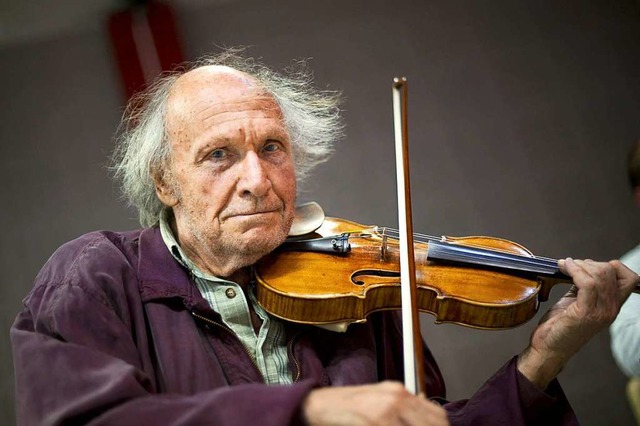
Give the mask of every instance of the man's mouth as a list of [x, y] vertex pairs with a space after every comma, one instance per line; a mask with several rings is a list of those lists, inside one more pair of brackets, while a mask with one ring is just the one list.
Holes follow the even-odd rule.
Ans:
[[271, 209], [269, 210], [263, 210], [248, 212], [241, 212], [232, 214], [228, 216], [229, 218], [236, 217], [258, 217], [260, 216], [273, 214], [279, 212], [279, 209]]

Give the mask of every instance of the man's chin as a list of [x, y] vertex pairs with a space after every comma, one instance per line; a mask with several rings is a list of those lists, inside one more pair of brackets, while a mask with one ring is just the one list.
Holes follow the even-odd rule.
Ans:
[[237, 242], [241, 245], [243, 251], [249, 254], [263, 256], [271, 252], [285, 240], [287, 234], [282, 230], [278, 230], [274, 231], [272, 227], [252, 227], [252, 228], [243, 233]]
[[227, 240], [229, 245], [237, 247], [239, 251], [245, 253], [249, 256], [253, 257], [257, 256], [261, 257], [271, 252], [282, 243], [286, 239], [290, 225], [283, 221], [281, 214], [261, 214], [241, 216], [234, 217], [232, 221], [227, 222], [230, 226], [227, 236], [232, 238], [232, 240]]

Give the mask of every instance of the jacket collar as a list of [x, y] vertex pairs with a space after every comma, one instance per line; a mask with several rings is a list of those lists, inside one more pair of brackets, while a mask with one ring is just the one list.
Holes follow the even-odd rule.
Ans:
[[141, 297], [144, 303], [159, 299], [181, 298], [188, 310], [203, 312], [212, 310], [191, 280], [188, 271], [173, 258], [162, 238], [159, 228], [155, 226], [142, 230], [139, 239], [138, 264], [138, 274]]

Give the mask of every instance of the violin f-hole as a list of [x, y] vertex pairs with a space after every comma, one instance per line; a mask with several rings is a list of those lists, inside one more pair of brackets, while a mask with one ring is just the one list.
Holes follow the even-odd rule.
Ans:
[[[396, 278], [399, 285], [400, 273], [397, 271], [392, 271], [372, 269], [362, 269], [355, 272], [351, 274], [351, 279], [352, 283], [362, 286], [363, 285], [368, 284], [368, 285], [380, 283], [387, 283], [389, 282], [388, 278]], [[370, 277], [366, 280], [365, 277]]]

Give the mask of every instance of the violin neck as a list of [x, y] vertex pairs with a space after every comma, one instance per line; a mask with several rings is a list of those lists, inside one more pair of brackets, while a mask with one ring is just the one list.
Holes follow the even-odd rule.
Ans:
[[487, 268], [496, 269], [501, 271], [536, 278], [540, 284], [538, 298], [541, 302], [548, 300], [552, 287], [560, 283], [572, 283], [571, 278], [559, 271], [556, 260], [552, 259], [525, 256], [516, 254], [454, 244], [442, 241], [429, 241], [427, 259], [475, 265]]
[[[558, 270], [557, 260], [545, 258], [531, 257], [479, 248], [457, 245], [442, 241], [429, 241], [427, 259], [477, 265], [511, 271], [521, 274], [529, 275], [534, 274], [543, 285], [539, 297], [541, 301], [545, 301], [553, 285], [560, 283], [571, 283], [572, 279]], [[633, 293], [640, 294], [640, 282], [633, 288]]]
[[442, 241], [430, 241], [428, 244], [428, 258], [432, 260], [448, 261], [458, 263], [465, 263], [475, 265], [528, 274], [533, 274], [561, 279], [568, 279], [570, 278], [560, 272], [557, 265], [557, 261], [552, 259], [524, 256], [516, 254], [449, 243]]

